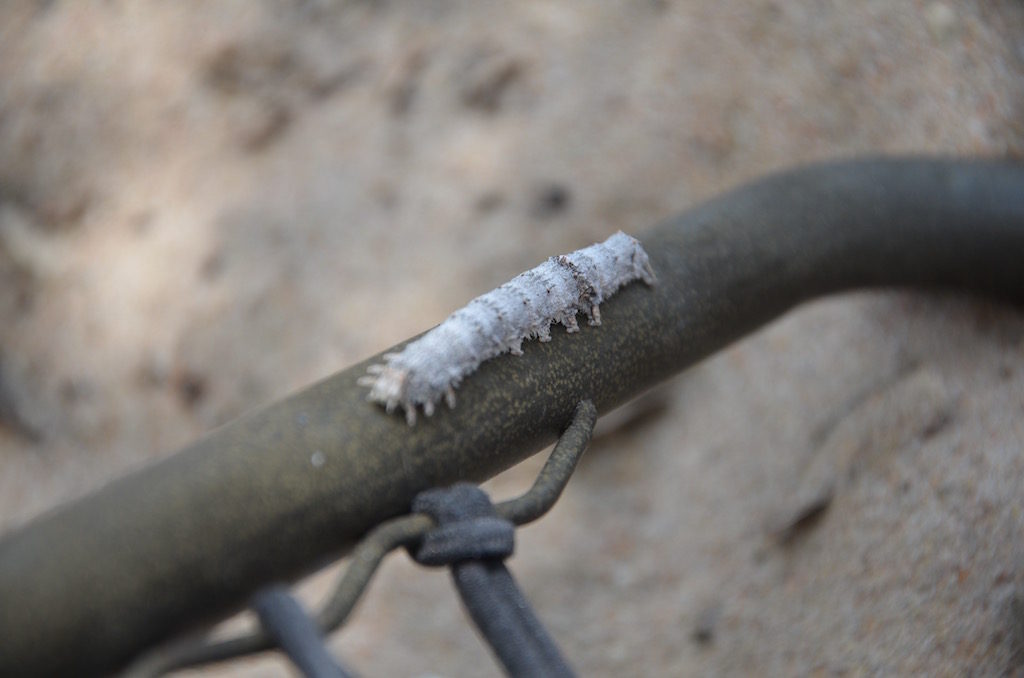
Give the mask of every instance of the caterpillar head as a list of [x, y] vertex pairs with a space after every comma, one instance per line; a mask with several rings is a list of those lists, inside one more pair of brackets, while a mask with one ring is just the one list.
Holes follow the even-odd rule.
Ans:
[[[388, 413], [393, 412], [398, 405], [406, 403], [407, 389], [409, 378], [409, 370], [386, 364], [374, 364], [367, 367], [368, 374], [358, 380], [359, 385], [371, 387], [366, 399], [384, 404]], [[407, 413], [412, 408], [406, 406]]]
[[[400, 404], [405, 413], [407, 423], [411, 426], [415, 424], [417, 417], [417, 396], [410, 393], [411, 374], [409, 369], [391, 364], [374, 364], [367, 367], [368, 374], [358, 379], [357, 384], [371, 388], [366, 400], [383, 404], [388, 413], [393, 413]], [[450, 408], [454, 408], [456, 400], [453, 383], [443, 390], [443, 399]], [[435, 408], [435, 401], [428, 398], [420, 401], [427, 416], [433, 415]], [[389, 359], [396, 354], [385, 354], [384, 358]]]

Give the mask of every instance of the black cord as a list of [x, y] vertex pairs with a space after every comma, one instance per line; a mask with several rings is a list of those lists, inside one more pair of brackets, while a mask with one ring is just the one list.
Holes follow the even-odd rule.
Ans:
[[327, 651], [320, 631], [295, 598], [282, 587], [276, 586], [264, 589], [254, 596], [251, 607], [256, 613], [264, 630], [307, 678], [353, 678], [353, 674], [342, 668]]
[[573, 676], [572, 670], [535, 614], [503, 562], [514, 550], [514, 524], [499, 516], [487, 495], [475, 485], [460, 483], [447, 488], [428, 490], [417, 495], [412, 506], [413, 512], [430, 515], [438, 524], [411, 553], [416, 562], [430, 566], [449, 565], [457, 589], [471, 618], [510, 676]]

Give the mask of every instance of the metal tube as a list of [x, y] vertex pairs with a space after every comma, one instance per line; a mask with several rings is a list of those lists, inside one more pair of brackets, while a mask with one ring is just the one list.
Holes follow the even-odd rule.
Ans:
[[482, 480], [520, 461], [552, 441], [571, 419], [576, 403], [589, 397], [603, 413], [749, 332], [806, 299], [839, 290], [884, 285], [960, 288], [1016, 300], [1024, 300], [1024, 166], [1007, 163], [925, 159], [884, 159], [815, 166], [777, 175], [727, 194], [639, 236], [658, 275], [658, 286], [630, 285], [602, 306], [604, 325], [569, 336], [557, 331], [551, 343], [530, 343], [521, 357], [492, 359], [461, 385], [458, 406], [409, 428], [401, 417], [386, 415], [356, 383], [370, 359], [218, 429], [167, 460], [116, 481], [92, 495], [59, 508], [0, 539], [0, 675], [90, 675], [117, 669], [150, 644], [240, 607], [260, 586], [298, 576], [347, 550], [373, 525], [407, 510], [412, 497], [420, 490], [461, 480]]

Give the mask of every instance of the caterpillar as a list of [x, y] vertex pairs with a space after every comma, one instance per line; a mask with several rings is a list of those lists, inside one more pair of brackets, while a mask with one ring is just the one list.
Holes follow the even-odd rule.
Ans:
[[550, 341], [550, 324], [561, 323], [569, 334], [578, 331], [577, 313], [583, 312], [591, 325], [601, 325], [599, 304], [623, 286], [638, 279], [651, 286], [656, 280], [647, 255], [638, 240], [620, 231], [604, 241], [565, 255], [555, 256], [497, 288], [472, 300], [437, 326], [396, 353], [383, 354], [384, 363], [370, 365], [358, 384], [369, 387], [368, 400], [383, 404], [389, 414], [401, 404], [409, 426], [416, 424], [418, 406], [430, 417], [442, 397], [450, 408], [455, 407], [455, 388], [483, 362], [506, 352], [521, 356], [523, 340], [536, 338], [543, 342]]

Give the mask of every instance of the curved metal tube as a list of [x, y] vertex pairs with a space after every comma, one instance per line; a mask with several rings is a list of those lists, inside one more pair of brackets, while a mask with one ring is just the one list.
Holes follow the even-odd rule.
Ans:
[[[0, 675], [91, 675], [117, 669], [150, 644], [239, 608], [261, 586], [300, 575], [347, 550], [375, 524], [406, 511], [412, 497], [422, 489], [459, 480], [482, 480], [514, 464], [551, 442], [570, 420], [576, 403], [589, 397], [603, 413], [810, 298], [840, 290], [887, 285], [956, 288], [1024, 301], [1024, 166], [1009, 163], [926, 159], [876, 159], [810, 167], [774, 176], [732, 192], [640, 235], [660, 281], [654, 288], [630, 285], [601, 307], [605, 323], [572, 336], [557, 331], [550, 344], [530, 343], [521, 357], [492, 359], [460, 387], [459, 406], [409, 428], [401, 417], [385, 415], [356, 383], [368, 363], [361, 363], [216, 430], [171, 458], [114, 482], [90, 496], [57, 509], [0, 540]], [[320, 466], [310, 462], [314, 452], [327, 461]]]
[[[345, 623], [383, 560], [393, 549], [414, 544], [436, 525], [431, 518], [423, 514], [410, 513], [378, 524], [356, 545], [333, 592], [315, 615], [316, 625], [326, 636]], [[547, 461], [530, 489], [518, 497], [500, 502], [495, 507], [497, 514], [519, 526], [534, 521], [551, 509], [565, 488], [591, 438], [597, 418], [597, 409], [591, 401], [583, 401], [577, 405], [572, 423], [560, 437]], [[162, 675], [174, 670], [228, 660], [274, 648], [273, 641], [262, 628], [250, 633], [227, 638], [185, 639], [146, 654], [123, 674], [123, 678], [145, 678]]]

